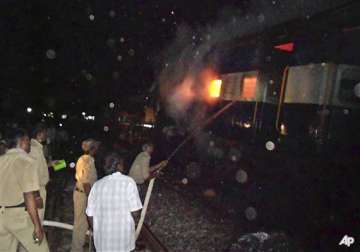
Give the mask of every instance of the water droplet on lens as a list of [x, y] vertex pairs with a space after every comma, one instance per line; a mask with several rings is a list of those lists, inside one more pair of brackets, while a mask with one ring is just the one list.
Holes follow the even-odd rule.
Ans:
[[56, 58], [56, 54], [55, 50], [51, 49], [49, 49], [46, 51], [46, 55], [48, 59], [55, 59]]
[[245, 214], [246, 218], [250, 221], [252, 221], [256, 219], [257, 217], [257, 213], [255, 208], [253, 207], [248, 207], [247, 209], [246, 207]]

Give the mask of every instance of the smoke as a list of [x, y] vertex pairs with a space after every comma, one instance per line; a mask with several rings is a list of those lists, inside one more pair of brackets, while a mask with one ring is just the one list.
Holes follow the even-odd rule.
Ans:
[[227, 7], [220, 11], [217, 20], [203, 27], [191, 27], [185, 24], [178, 27], [174, 41], [165, 49], [161, 55], [162, 69], [157, 80], [159, 84], [160, 94], [168, 114], [178, 123], [189, 121], [193, 122], [201, 119], [206, 106], [202, 101], [204, 98], [204, 90], [206, 90], [206, 83], [212, 76], [216, 76], [216, 72], [219, 64], [219, 59], [220, 51], [226, 50], [224, 47], [218, 46], [234, 39], [240, 39], [248, 35], [258, 33], [278, 24], [298, 18], [307, 19], [317, 13], [339, 5], [348, 2], [343, 0], [314, 0], [310, 1], [302, 0], [290, 0], [286, 1], [274, 0], [255, 0], [249, 2], [246, 7], [238, 9]]

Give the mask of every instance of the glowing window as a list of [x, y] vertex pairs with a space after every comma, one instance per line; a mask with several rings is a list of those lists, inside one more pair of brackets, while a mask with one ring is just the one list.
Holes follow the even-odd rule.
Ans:
[[216, 80], [211, 81], [210, 87], [209, 90], [209, 96], [212, 98], [216, 98], [220, 97], [222, 82], [223, 81], [218, 79]]
[[244, 99], [254, 99], [256, 94], [257, 81], [257, 77], [255, 76], [245, 76], [243, 80], [242, 87], [242, 92], [241, 92], [243, 100]]

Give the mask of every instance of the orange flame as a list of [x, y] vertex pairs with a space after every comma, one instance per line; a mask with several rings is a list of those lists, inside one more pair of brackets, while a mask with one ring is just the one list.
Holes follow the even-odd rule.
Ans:
[[216, 98], [220, 97], [221, 92], [222, 80], [218, 79], [217, 79], [210, 81], [209, 92], [209, 96], [212, 98]]
[[202, 85], [201, 94], [202, 99], [210, 103], [214, 103], [217, 99], [215, 98], [219, 98], [221, 94], [222, 80], [218, 79], [218, 75], [214, 70], [210, 68], [206, 68], [200, 73], [199, 78], [200, 81]]

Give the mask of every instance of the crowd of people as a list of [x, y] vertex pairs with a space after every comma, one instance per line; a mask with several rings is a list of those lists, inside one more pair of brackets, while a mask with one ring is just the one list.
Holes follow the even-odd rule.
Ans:
[[[113, 154], [107, 157], [104, 167], [107, 175], [98, 180], [97, 170], [95, 166], [95, 158], [101, 142], [91, 139], [85, 139], [81, 145], [83, 155], [77, 160], [75, 176], [76, 182], [73, 195], [74, 205], [74, 222], [71, 248], [72, 252], [83, 252], [87, 233], [94, 236], [94, 244], [97, 251], [112, 252], [127, 252], [135, 250], [135, 223], [142, 207], [142, 203], [145, 193], [147, 181], [157, 176], [159, 171], [168, 164], [166, 160], [150, 167], [150, 161], [154, 148], [153, 143], [145, 143], [142, 147], [142, 152], [138, 154], [131, 166], [128, 177], [124, 171], [124, 158], [117, 154]], [[7, 251], [11, 252], [20, 251], [37, 252], [50, 251], [43, 228], [47, 194], [46, 186], [49, 181], [49, 167], [56, 165], [58, 161], [48, 161], [44, 154], [44, 144], [47, 138], [47, 128], [40, 124], [34, 128], [31, 135], [21, 129], [11, 129], [0, 143], [0, 251]]]

